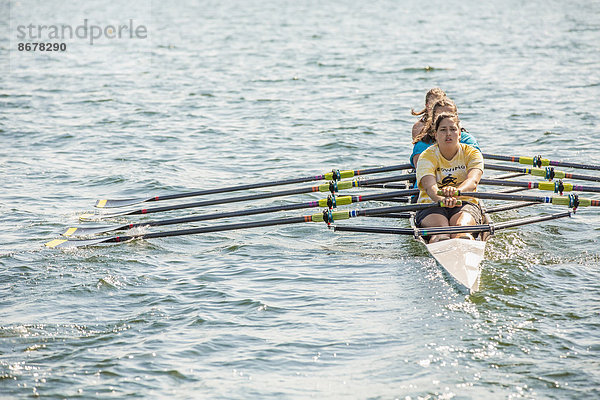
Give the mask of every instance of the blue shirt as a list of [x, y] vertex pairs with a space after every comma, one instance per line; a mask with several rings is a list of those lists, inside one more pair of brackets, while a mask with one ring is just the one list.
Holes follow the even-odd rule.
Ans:
[[[414, 156], [419, 155], [434, 143], [427, 143], [423, 141], [420, 141], [413, 145], [413, 151], [410, 157], [410, 164], [415, 167], [413, 160]], [[481, 151], [477, 141], [472, 135], [467, 132], [463, 131], [461, 135], [460, 143], [466, 144], [476, 148]]]

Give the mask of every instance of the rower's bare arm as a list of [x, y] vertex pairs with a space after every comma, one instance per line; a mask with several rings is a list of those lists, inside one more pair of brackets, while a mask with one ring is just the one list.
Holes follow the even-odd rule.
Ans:
[[420, 184], [425, 190], [430, 198], [435, 202], [443, 200], [445, 198], [437, 194], [439, 190], [436, 179], [433, 175], [425, 175], [421, 180]]
[[416, 136], [420, 133], [423, 128], [424, 125], [422, 121], [418, 120], [413, 126], [412, 131], [412, 139], [414, 140]]
[[416, 155], [412, 158], [413, 164], [416, 170], [418, 160], [420, 155], [421, 154], [418, 154]]
[[457, 188], [458, 190], [466, 192], [471, 192], [476, 191], [478, 185], [483, 173], [483, 171], [477, 168], [471, 168], [467, 173], [467, 178]]

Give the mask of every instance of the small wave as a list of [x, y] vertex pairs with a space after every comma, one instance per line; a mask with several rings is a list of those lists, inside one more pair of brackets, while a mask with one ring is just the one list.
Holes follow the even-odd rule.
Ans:
[[435, 67], [428, 65], [427, 66], [421, 67], [410, 67], [404, 68], [399, 71], [403, 72], [430, 72], [447, 70], [447, 68]]
[[198, 94], [194, 93], [195, 92], [191, 92], [187, 95], [193, 97], [198, 95], [202, 97], [213, 98], [217, 97], [214, 94], [206, 92], [202, 92]]
[[97, 289], [117, 289], [122, 287], [126, 285], [123, 281], [122, 283], [122, 278], [120, 278], [114, 275], [107, 275], [107, 276], [100, 278], [97, 283], [96, 286]]

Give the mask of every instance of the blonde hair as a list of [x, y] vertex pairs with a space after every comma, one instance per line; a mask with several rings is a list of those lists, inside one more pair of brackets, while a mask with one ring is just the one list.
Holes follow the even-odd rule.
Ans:
[[[415, 144], [422, 140], [428, 143], [434, 142], [433, 135], [435, 134], [435, 130], [433, 129], [434, 121], [437, 119], [438, 115], [441, 115], [439, 109], [445, 107], [450, 107], [454, 110], [453, 113], [458, 117], [457, 107], [453, 101], [447, 97], [442, 97], [435, 101], [435, 102], [427, 113], [427, 117], [424, 122], [423, 128], [422, 128], [420, 133], [416, 135], [412, 143]], [[447, 114], [447, 112], [441, 114]]]
[[428, 109], [427, 105], [436, 99], [446, 97], [446, 94], [441, 88], [437, 87], [433, 88], [428, 91], [425, 97], [425, 106], [421, 111], [417, 112], [414, 111], [414, 109], [411, 109], [411, 114], [415, 116], [417, 116], [422, 115], [427, 113]]

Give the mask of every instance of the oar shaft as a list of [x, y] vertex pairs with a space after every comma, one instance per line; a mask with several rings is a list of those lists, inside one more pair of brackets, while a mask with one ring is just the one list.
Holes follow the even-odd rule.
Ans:
[[259, 208], [228, 212], [207, 214], [189, 217], [163, 220], [146, 223], [141, 223], [133, 224], [132, 227], [143, 226], [164, 226], [169, 225], [220, 219], [231, 218], [241, 216], [247, 216], [268, 213], [301, 209], [320, 206], [318, 201], [314, 201], [312, 202], [288, 204]]
[[[405, 184], [399, 184], [390, 183], [386, 184], [382, 184], [368, 185], [371, 187], [375, 188], [394, 189], [404, 189], [408, 186]], [[417, 193], [415, 194], [418, 194], [418, 190]]]
[[187, 217], [127, 224], [99, 227], [90, 227], [82, 226], [69, 228], [62, 236], [79, 236], [103, 233], [125, 229], [131, 229], [139, 227], [152, 226], [162, 226], [236, 217], [253, 215], [315, 207], [335, 207], [360, 202], [378, 200], [409, 202], [408, 198], [401, 196], [409, 196], [419, 192], [413, 188], [408, 190], [394, 191], [385, 193], [355, 196], [343, 196], [327, 198], [315, 201], [300, 203], [284, 204], [280, 205], [227, 212], [198, 215]]
[[311, 222], [312, 220], [305, 217], [293, 217], [282, 219], [260, 221], [212, 226], [186, 229], [170, 231], [150, 233], [139, 236], [123, 236], [115, 238], [114, 242], [125, 241], [135, 238], [146, 239], [165, 237], [179, 236], [196, 234], [217, 232], [271, 226], [302, 223], [305, 222]]
[[352, 226], [346, 226], [338, 225], [334, 227], [334, 231], [354, 232], [367, 233], [395, 234], [400, 235], [412, 235], [415, 233], [414, 229], [408, 228], [388, 228], [374, 227]]
[[291, 189], [279, 191], [219, 199], [210, 200], [167, 206], [126, 211], [111, 214], [101, 215], [86, 215], [81, 218], [86, 219], [93, 217], [105, 218], [109, 217], [129, 215], [148, 214], [174, 210], [193, 208], [223, 204], [286, 196], [316, 192], [326, 192], [330, 191], [335, 192], [348, 189], [366, 186], [373, 184], [406, 180], [413, 178], [415, 174], [404, 174], [382, 178], [359, 180], [351, 180], [335, 182], [310, 187]]
[[304, 216], [302, 217], [295, 217], [282, 219], [258, 221], [253, 222], [230, 224], [186, 229], [149, 233], [138, 235], [127, 235], [93, 239], [82, 240], [60, 239], [56, 239], [45, 244], [48, 248], [68, 248], [90, 246], [105, 243], [114, 243], [125, 242], [136, 238], [143, 239], [157, 238], [198, 234], [261, 227], [300, 223], [313, 221], [312, 216]]
[[555, 170], [551, 167], [546, 167], [546, 169], [536, 168], [523, 168], [510, 166], [489, 164], [485, 163], [485, 169], [486, 169], [510, 172], [514, 172], [520, 174], [527, 174], [542, 177], [549, 180], [558, 179], [570, 179], [591, 181], [600, 182], [600, 177], [571, 173]]
[[460, 192], [456, 194], [459, 196], [467, 196], [482, 199], [502, 200], [517, 201], [533, 202], [540, 203], [551, 203], [552, 197], [547, 197], [524, 195], [519, 195], [496, 193], [474, 192]]
[[[150, 201], [169, 200], [181, 198], [230, 192], [285, 185], [323, 180], [331, 180], [333, 177], [333, 172], [323, 174], [282, 180], [278, 180], [258, 183], [233, 186], [228, 187], [204, 190], [186, 193], [181, 193], [154, 197]], [[357, 176], [409, 169], [413, 167], [409, 164], [401, 164], [385, 167], [339, 171], [340, 175], [342, 179], [351, 178]]]
[[500, 206], [488, 207], [486, 207], [485, 212], [489, 214], [495, 213], [498, 212], [510, 210], [527, 207], [539, 204], [538, 202], [524, 202], [522, 203], [511, 203]]
[[202, 201], [175, 205], [136, 210], [128, 213], [128, 215], [141, 214], [146, 214], [190, 208], [194, 208], [238, 202], [242, 202], [277, 197], [290, 196], [292, 195], [310, 193], [314, 191], [313, 188], [299, 188], [297, 189], [292, 189], [268, 193], [262, 193], [258, 194], [234, 197]]
[[362, 202], [366, 201], [395, 199], [396, 198], [406, 196], [411, 196], [419, 193], [419, 189], [405, 189], [407, 190], [402, 190], [383, 193], [358, 196], [352, 196], [360, 199], [357, 201], [362, 201]]
[[158, 232], [136, 235], [117, 236], [105, 238], [82, 240], [58, 239], [46, 243], [46, 247], [55, 248], [79, 247], [107, 243], [122, 242], [137, 238], [141, 238], [145, 239], [196, 234], [214, 232], [261, 227], [308, 222], [332, 222], [360, 216], [366, 216], [390, 213], [396, 213], [420, 209], [430, 207], [436, 205], [436, 203], [428, 204], [413, 204], [405, 206], [401, 206], [356, 210], [334, 211], [325, 211], [321, 214], [308, 215], [300, 217], [270, 220], [242, 223], [212, 226], [179, 230]]
[[[496, 193], [468, 192], [458, 192], [457, 196], [465, 196], [483, 199], [519, 201], [543, 203], [547, 203], [555, 205], [562, 205], [572, 207], [574, 207], [573, 200], [570, 196], [552, 196], [554, 197], [546, 196], [547, 197], [537, 196], [519, 195]], [[600, 206], [600, 200], [597, 200], [577, 197], [577, 207], [594, 206]]]
[[[284, 204], [280, 205], [227, 212], [207, 214], [187, 217], [137, 223], [133, 224], [127, 224], [117, 227], [121, 229], [130, 229], [145, 226], [162, 226], [219, 219], [229, 218], [270, 213], [281, 211], [287, 211], [307, 208], [322, 207], [328, 207], [328, 199], [326, 198], [321, 200], [301, 203]], [[357, 196], [343, 196], [335, 197], [335, 205], [339, 206], [366, 201], [394, 199], [401, 196], [409, 196], [419, 192], [416, 190], [412, 189], [410, 190], [397, 191], [378, 194], [374, 194]]]
[[[228, 212], [199, 215], [187, 217], [160, 220], [101, 227], [96, 228], [83, 226], [69, 228], [62, 236], [79, 236], [111, 232], [126, 229], [131, 229], [140, 227], [155, 226], [163, 226], [203, 221], [261, 214], [282, 211], [293, 210], [314, 207], [319, 207], [322, 203], [318, 201], [311, 202], [288, 204]], [[341, 197], [340, 203], [344, 201]]]
[[542, 216], [526, 218], [512, 221], [508, 221], [495, 224], [494, 227], [496, 230], [509, 228], [526, 225], [526, 224], [542, 222], [556, 219], [565, 217], [569, 217], [572, 215], [572, 211], [567, 211], [558, 213]]
[[[380, 208], [364, 209], [358, 211], [359, 216], [376, 216], [385, 214], [412, 211], [416, 211], [426, 209], [435, 206], [443, 206], [439, 203], [418, 203], [401, 206], [396, 206]], [[461, 203], [457, 203], [457, 205]]]
[[489, 232], [509, 228], [547, 221], [570, 216], [573, 214], [569, 211], [559, 213], [537, 217], [533, 217], [527, 218], [495, 224], [472, 225], [464, 226], [437, 227], [425, 228], [389, 228], [371, 227], [349, 226], [338, 226], [334, 227], [334, 231], [344, 231], [370, 233], [374, 233], [423, 236], [430, 236], [442, 234], [472, 233]]
[[[377, 173], [390, 172], [394, 171], [412, 169], [412, 165], [408, 163], [404, 164], [396, 165], [384, 167], [378, 167], [365, 169], [355, 170], [353, 176], [358, 176], [372, 174]], [[330, 180], [331, 178], [330, 173], [324, 175], [326, 180]], [[352, 176], [348, 176], [349, 179]]]
[[482, 178], [479, 184], [513, 187], [518, 187], [530, 189], [537, 189], [541, 190], [554, 191], [554, 193], [575, 191], [595, 193], [600, 193], [600, 187], [587, 186], [583, 185], [576, 185], [559, 181], [553, 182], [531, 182], [511, 181], [495, 179], [488, 179]]
[[311, 221], [311, 216], [306, 216], [302, 217], [297, 217], [281, 219], [222, 225], [159, 232], [150, 233], [139, 235], [127, 235], [102, 238], [80, 240], [62, 239], [55, 239], [45, 244], [46, 247], [53, 248], [72, 248], [90, 246], [106, 243], [118, 243], [127, 241], [138, 238], [145, 239], [167, 237], [188, 235], [215, 232], [226, 231], [278, 225], [293, 224]]
[[340, 180], [364, 175], [410, 169], [412, 167], [409, 163], [390, 166], [352, 170], [345, 170], [326, 173], [318, 175], [262, 182], [247, 184], [235, 185], [221, 188], [207, 189], [195, 191], [154, 196], [140, 199], [129, 199], [129, 201], [103, 199], [97, 201], [96, 207], [105, 208], [119, 207], [138, 203], [169, 200], [230, 192], [270, 187], [323, 180]]
[[406, 212], [402, 213], [392, 213], [377, 215], [372, 215], [367, 217], [370, 217], [382, 218], [399, 219], [407, 219], [411, 218], [413, 214], [409, 212]]
[[547, 166], [557, 166], [561, 167], [574, 168], [594, 170], [600, 170], [600, 165], [596, 165], [576, 163], [565, 162], [559, 161], [554, 161], [542, 158], [538, 156], [532, 157], [506, 156], [500, 155], [487, 154], [483, 153], [484, 158], [503, 161], [514, 162], [526, 165], [531, 165], [536, 167]]
[[441, 234], [470, 233], [488, 232], [493, 229], [491, 225], [470, 225], [468, 226], [434, 227], [430, 228], [389, 228], [371, 227], [349, 226], [337, 226], [333, 229], [336, 231], [345, 231], [369, 233], [377, 233], [402, 235], [429, 236]]
[[[277, 212], [319, 207], [328, 207], [328, 199], [321, 199], [321, 200], [302, 203], [287, 204], [258, 208], [228, 212], [208, 214], [188, 217], [171, 219], [146, 223], [142, 223], [132, 224], [128, 226], [130, 228], [144, 226], [161, 226], [218, 219], [230, 218], [234, 217], [254, 215]], [[407, 196], [415, 194], [415, 190], [398, 191], [385, 193], [357, 196], [341, 196], [335, 198], [336, 206], [347, 205], [360, 202], [378, 200], [385, 200], [401, 196]]]
[[168, 195], [156, 196], [147, 200], [148, 202], [153, 201], [158, 201], [178, 199], [190, 197], [224, 193], [262, 188], [308, 182], [321, 179], [322, 175], [318, 176], [310, 177], [305, 177], [293, 179], [273, 181], [233, 186], [221, 188], [203, 190], [184, 193], [170, 194]]

